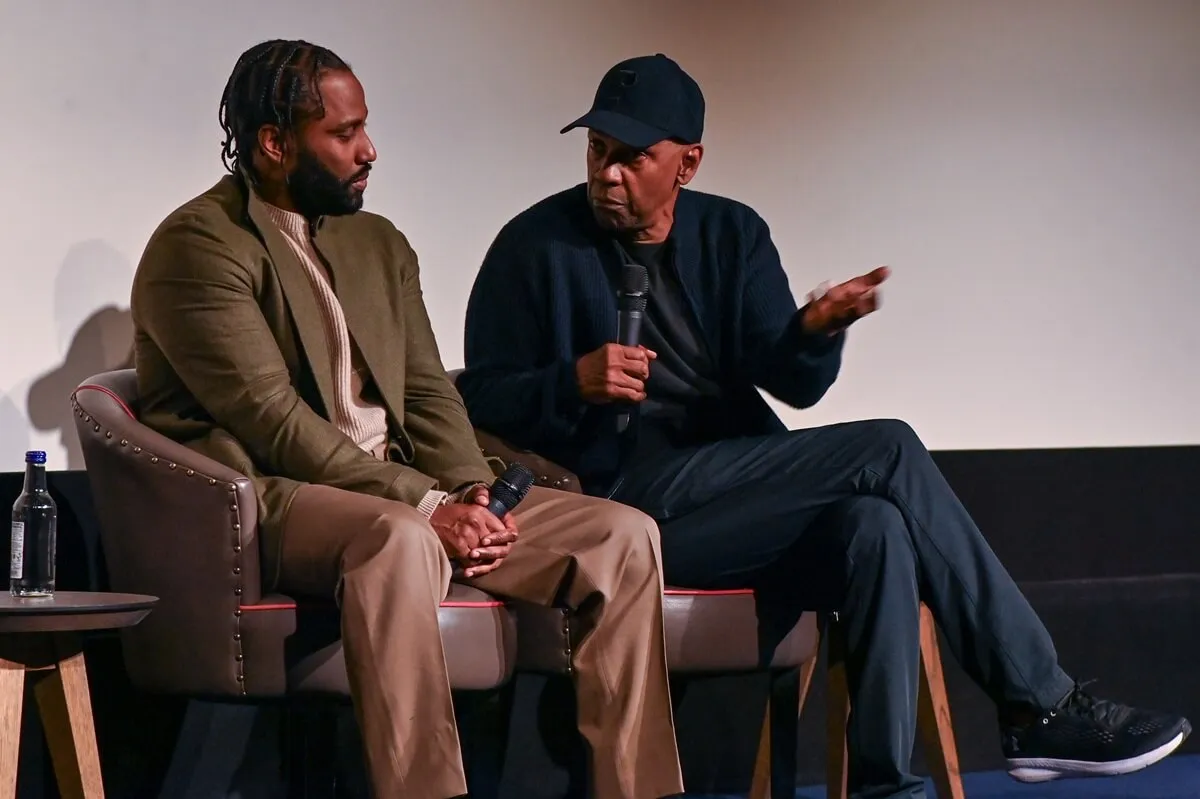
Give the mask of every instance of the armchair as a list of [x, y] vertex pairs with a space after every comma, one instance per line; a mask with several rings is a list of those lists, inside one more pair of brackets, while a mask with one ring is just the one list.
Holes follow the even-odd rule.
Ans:
[[[248, 478], [156, 433], [139, 422], [137, 386], [133, 369], [98, 374], [77, 387], [71, 399], [101, 532], [101, 543], [111, 590], [156, 595], [161, 602], [144, 623], [121, 633], [122, 652], [132, 684], [142, 691], [234, 702], [284, 700], [304, 697], [349, 698], [349, 689], [340, 639], [339, 615], [331, 598], [304, 598], [263, 593], [260, 581], [256, 495]], [[516, 660], [516, 620], [507, 605], [475, 589], [455, 584], [438, 612], [452, 687], [460, 691], [494, 691], [509, 682]], [[321, 745], [301, 735], [314, 751], [298, 753], [300, 763], [326, 753]]]

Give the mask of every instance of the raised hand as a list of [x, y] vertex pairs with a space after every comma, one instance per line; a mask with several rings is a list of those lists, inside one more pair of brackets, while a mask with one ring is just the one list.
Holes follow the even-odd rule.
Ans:
[[888, 266], [880, 266], [870, 272], [832, 287], [821, 296], [811, 300], [806, 309], [802, 324], [806, 332], [835, 335], [863, 317], [877, 310], [881, 302], [878, 288], [891, 274]]

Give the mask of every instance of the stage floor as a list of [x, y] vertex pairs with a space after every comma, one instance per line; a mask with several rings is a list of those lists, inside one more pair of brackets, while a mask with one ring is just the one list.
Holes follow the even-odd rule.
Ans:
[[[1062, 781], [1038, 785], [1027, 785], [1015, 782], [1003, 772], [981, 772], [964, 775], [964, 790], [969, 799], [1194, 799], [1200, 795], [1200, 755], [1183, 755], [1169, 758], [1156, 766], [1138, 773], [1115, 778]], [[825, 786], [808, 786], [797, 790], [796, 799], [825, 799]], [[688, 794], [686, 799], [744, 799], [744, 795], [714, 795]], [[927, 799], [937, 797], [931, 783], [926, 784]]]

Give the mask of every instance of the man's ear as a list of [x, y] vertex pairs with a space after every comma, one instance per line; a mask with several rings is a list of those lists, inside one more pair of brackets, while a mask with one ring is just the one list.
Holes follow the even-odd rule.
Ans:
[[291, 152], [290, 141], [290, 136], [285, 134], [275, 125], [266, 124], [259, 129], [257, 140], [260, 153], [272, 171], [286, 171]]
[[697, 144], [687, 146], [681, 158], [677, 179], [680, 186], [685, 186], [692, 180], [699, 168], [703, 155], [703, 145]]

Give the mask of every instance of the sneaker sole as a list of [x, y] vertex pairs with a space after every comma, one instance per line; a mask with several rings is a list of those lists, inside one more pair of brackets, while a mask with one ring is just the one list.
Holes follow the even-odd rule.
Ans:
[[1026, 783], [1038, 783], [1051, 781], [1063, 777], [1098, 777], [1123, 775], [1141, 770], [1165, 758], [1181, 745], [1187, 736], [1187, 731], [1181, 731], [1175, 738], [1160, 747], [1136, 757], [1118, 761], [1098, 762], [1047, 759], [1043, 758], [1019, 759], [1008, 759], [1009, 775], [1015, 780]]

